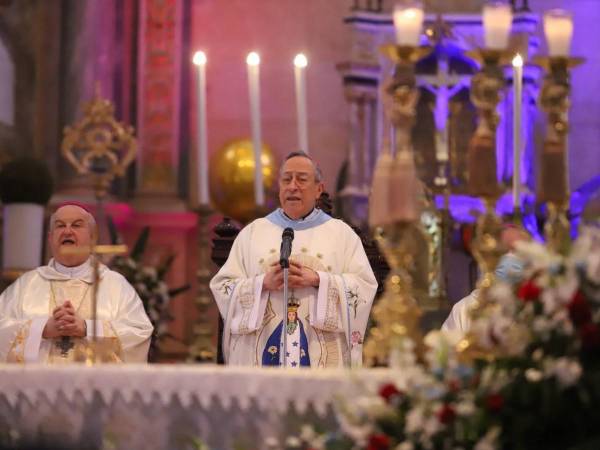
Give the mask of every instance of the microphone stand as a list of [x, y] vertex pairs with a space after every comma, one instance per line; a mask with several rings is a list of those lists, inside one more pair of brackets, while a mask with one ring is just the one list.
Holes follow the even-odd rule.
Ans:
[[289, 261], [289, 257], [280, 261], [283, 271], [284, 283], [283, 290], [284, 312], [284, 317], [282, 323], [282, 350], [281, 354], [280, 363], [284, 369], [287, 367], [287, 333], [288, 311], [288, 283]]

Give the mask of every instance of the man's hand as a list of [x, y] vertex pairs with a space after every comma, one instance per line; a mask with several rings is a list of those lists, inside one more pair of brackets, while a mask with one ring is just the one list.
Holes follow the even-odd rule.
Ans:
[[294, 261], [290, 260], [289, 275], [288, 281], [290, 287], [294, 288], [313, 287], [318, 287], [320, 283], [320, 279], [318, 273], [312, 269]]
[[271, 264], [269, 271], [265, 275], [263, 282], [263, 288], [271, 291], [275, 291], [283, 289], [283, 283], [284, 285], [283, 276], [283, 270], [278, 262], [274, 262], [276, 263]]
[[61, 336], [82, 337], [86, 336], [86, 325], [84, 320], [77, 315], [73, 306], [69, 301], [65, 301], [62, 305], [53, 311], [53, 317], [57, 329]]
[[[59, 331], [57, 322], [52, 315], [48, 320], [43, 330], [42, 337], [46, 339], [50, 339], [60, 337], [61, 335], [60, 331]], [[62, 307], [57, 307], [53, 312], [53, 314], [58, 311]]]

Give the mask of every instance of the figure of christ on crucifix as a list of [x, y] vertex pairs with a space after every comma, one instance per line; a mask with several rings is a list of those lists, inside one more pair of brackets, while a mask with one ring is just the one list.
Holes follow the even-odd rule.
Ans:
[[[152, 327], [139, 297], [131, 285], [119, 274], [98, 263], [96, 278], [94, 274], [94, 263], [92, 254], [96, 225], [94, 217], [83, 205], [73, 202], [60, 205], [50, 219], [48, 238], [53, 257], [48, 264], [26, 273], [14, 282], [0, 297], [0, 362], [37, 362], [59, 364], [74, 362], [76, 353], [85, 354], [92, 343], [93, 329], [97, 329], [97, 338], [113, 344], [110, 360], [114, 362], [146, 362]], [[97, 309], [92, 303], [96, 288]]]

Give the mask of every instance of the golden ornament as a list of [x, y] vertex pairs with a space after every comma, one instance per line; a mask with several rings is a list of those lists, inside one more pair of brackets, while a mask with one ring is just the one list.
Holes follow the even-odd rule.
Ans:
[[246, 223], [255, 218], [274, 208], [276, 203], [275, 183], [278, 167], [271, 149], [268, 145], [263, 144], [261, 152], [262, 168], [266, 205], [258, 210], [255, 203], [254, 190], [255, 167], [254, 154], [252, 141], [248, 139], [239, 139], [227, 143], [210, 158], [210, 185], [211, 197], [216, 209], [225, 215], [241, 222]]

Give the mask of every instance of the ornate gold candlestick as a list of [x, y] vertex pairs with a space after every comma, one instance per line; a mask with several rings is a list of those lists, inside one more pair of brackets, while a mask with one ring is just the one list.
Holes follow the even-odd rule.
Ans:
[[541, 178], [539, 199], [547, 202], [548, 210], [548, 217], [545, 227], [545, 234], [548, 246], [558, 253], [566, 254], [570, 244], [570, 226], [566, 215], [569, 201], [567, 146], [569, 95], [570, 91], [569, 70], [583, 63], [583, 58], [561, 57], [539, 57], [534, 60], [548, 72], [544, 80], [540, 96], [540, 106], [548, 114], [548, 125], [541, 157]]
[[412, 279], [410, 273], [414, 269], [416, 258], [420, 253], [417, 242], [427, 240], [420, 226], [418, 200], [418, 181], [415, 173], [411, 135], [415, 117], [415, 107], [419, 97], [414, 71], [414, 63], [429, 52], [429, 48], [389, 45], [382, 48], [382, 52], [396, 62], [394, 76], [383, 88], [384, 109], [386, 121], [384, 133], [392, 125], [395, 133], [395, 157], [391, 156], [387, 139], [373, 177], [373, 189], [370, 204], [370, 224], [375, 230], [375, 238], [390, 267], [390, 272], [386, 280], [384, 293], [372, 310], [377, 325], [371, 329], [364, 350], [367, 365], [389, 365], [395, 367], [402, 364], [402, 358], [407, 354], [412, 358], [412, 348], [422, 346], [419, 325], [421, 313], [414, 295]]
[[[497, 106], [500, 101], [505, 82], [500, 65], [501, 61], [508, 60], [509, 53], [498, 50], [481, 49], [470, 54], [483, 64], [481, 71], [472, 78], [471, 99], [477, 109], [479, 121], [478, 126], [470, 142], [468, 152], [469, 194], [483, 198], [485, 210], [478, 218], [475, 229], [475, 236], [472, 246], [472, 251], [480, 270], [480, 275], [477, 285], [479, 292], [477, 301], [471, 308], [470, 314], [475, 317], [496, 306], [489, 301], [488, 290], [495, 281], [494, 271], [501, 256], [506, 250], [501, 240], [501, 221], [495, 211], [495, 203], [501, 191], [496, 174], [496, 130], [498, 122]], [[460, 343], [458, 347], [465, 359], [493, 357], [493, 352], [480, 348], [475, 338], [470, 332]]]
[[[80, 175], [92, 175], [94, 179], [94, 192], [96, 200], [96, 218], [98, 225], [97, 233], [104, 222], [104, 212], [102, 202], [106, 195], [113, 179], [117, 176], [125, 176], [126, 169], [135, 157], [137, 146], [132, 127], [119, 122], [114, 118], [114, 106], [110, 100], [101, 98], [97, 84], [94, 98], [85, 105], [83, 119], [71, 127], [65, 127], [61, 150], [63, 155]], [[96, 245], [91, 248], [80, 250], [84, 252], [91, 252], [94, 269], [94, 284], [92, 290], [92, 303], [93, 337], [91, 345], [87, 347], [86, 354], [78, 357], [89, 365], [93, 365], [98, 361], [103, 362], [108, 351], [97, 338], [97, 293], [99, 281], [98, 274], [98, 254], [112, 254], [125, 253], [128, 249], [124, 246]], [[94, 239], [99, 240], [98, 233]]]
[[198, 219], [198, 268], [196, 273], [198, 285], [195, 300], [196, 307], [198, 315], [196, 322], [193, 327], [193, 335], [192, 342], [189, 349], [188, 362], [206, 362], [211, 363], [216, 361], [216, 352], [213, 343], [213, 331], [212, 318], [208, 315], [210, 307], [213, 302], [209, 287], [209, 283], [212, 276], [212, 272], [210, 268], [210, 235], [209, 220], [214, 211], [210, 206], [201, 204], [197, 209]]

